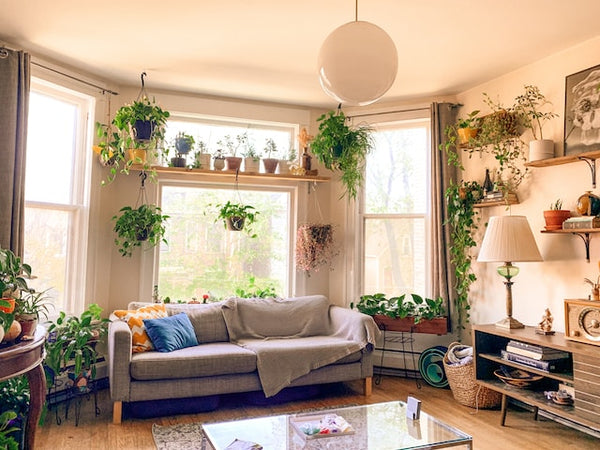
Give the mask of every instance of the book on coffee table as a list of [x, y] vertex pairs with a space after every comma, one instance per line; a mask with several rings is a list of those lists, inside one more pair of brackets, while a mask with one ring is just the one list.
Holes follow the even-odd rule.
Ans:
[[356, 432], [349, 423], [342, 417], [336, 414], [322, 414], [320, 415], [306, 415], [291, 417], [290, 422], [299, 436], [304, 439], [310, 439], [325, 438], [339, 436], [350, 435]]
[[232, 443], [227, 446], [225, 450], [262, 450], [263, 448], [261, 445], [254, 442], [247, 441], [241, 440], [236, 438]]

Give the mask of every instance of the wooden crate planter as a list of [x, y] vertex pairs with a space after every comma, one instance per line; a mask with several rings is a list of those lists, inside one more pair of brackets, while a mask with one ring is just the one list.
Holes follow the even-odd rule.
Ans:
[[373, 317], [377, 325], [380, 329], [388, 331], [421, 333], [443, 335], [447, 333], [447, 317], [442, 317], [426, 320], [422, 320], [416, 324], [414, 322], [414, 317], [398, 318], [393, 318], [383, 315], [374, 315]]

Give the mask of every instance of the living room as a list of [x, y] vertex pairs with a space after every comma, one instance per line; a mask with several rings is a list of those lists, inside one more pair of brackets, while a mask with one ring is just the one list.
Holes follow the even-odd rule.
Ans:
[[[354, 18], [354, 2], [337, 1], [325, 6], [315, 2], [284, 7], [277, 2], [265, 2], [261, 7], [236, 4], [242, 17], [230, 24], [215, 5], [182, 5], [191, 8], [187, 18], [173, 6], [173, 29], [161, 34], [157, 42], [127, 29], [115, 44], [103, 44], [103, 34], [114, 34], [111, 15], [123, 5], [105, 4], [106, 11], [87, 12], [83, 6], [54, 4], [61, 17], [50, 16], [42, 2], [36, 12], [30, 4], [24, 12], [17, 1], [3, 6], [4, 18], [0, 20], [0, 43], [11, 49], [24, 50], [32, 54], [31, 74], [40, 88], [46, 81], [93, 97], [94, 121], [106, 123], [119, 107], [136, 99], [140, 91], [140, 74], [146, 71], [144, 90], [177, 119], [201, 116], [259, 124], [292, 124], [294, 142], [303, 128], [316, 137], [321, 114], [336, 109], [338, 103], [326, 95], [319, 86], [316, 62], [319, 46], [333, 29]], [[554, 141], [554, 157], [564, 156], [566, 78], [599, 65], [600, 41], [593, 19], [600, 11], [594, 1], [581, 1], [549, 8], [543, 1], [513, 7], [483, 1], [474, 14], [478, 23], [460, 23], [449, 5], [437, 5], [442, 14], [435, 22], [451, 23], [449, 34], [459, 34], [459, 45], [423, 50], [419, 53], [451, 53], [429, 70], [417, 69], [413, 79], [402, 78], [416, 66], [418, 59], [404, 47], [410, 39], [400, 30], [418, 31], [399, 21], [434, 13], [413, 3], [359, 2], [359, 17], [383, 27], [392, 37], [399, 54], [398, 77], [389, 94], [370, 106], [341, 106], [349, 117], [430, 108], [432, 102], [462, 104], [457, 117], [464, 117], [472, 111], [490, 112], [483, 93], [487, 93], [494, 101], [509, 106], [526, 85], [535, 85], [546, 96], [557, 116], [544, 125], [544, 137]], [[553, 315], [553, 331], [566, 332], [564, 299], [588, 299], [590, 288], [583, 278], [598, 279], [600, 254], [592, 233], [588, 236], [589, 256], [586, 261], [586, 246], [574, 235], [544, 233], [544, 211], [559, 198], [574, 215], [580, 195], [595, 189], [588, 164], [582, 162], [544, 167], [531, 167], [517, 191], [518, 203], [479, 209], [480, 225], [474, 236], [476, 254], [485, 234], [485, 225], [491, 216], [522, 215], [527, 218], [543, 261], [522, 263], [513, 287], [513, 316], [529, 327], [538, 325], [547, 307]], [[160, 246], [148, 251], [135, 250], [131, 258], [121, 256], [114, 244], [112, 217], [125, 205], [135, 205], [140, 191], [139, 173], [118, 174], [112, 183], [101, 186], [109, 171], [88, 148], [89, 168], [89, 208], [80, 281], [76, 299], [65, 299], [63, 305], [67, 312], [80, 313], [89, 303], [98, 303], [106, 316], [114, 310], [127, 308], [130, 301], [152, 301], [154, 285], [158, 284], [161, 296], [177, 296], [157, 282]], [[312, 157], [320, 175], [331, 179], [318, 183], [281, 179], [274, 182], [259, 178], [216, 178], [208, 173], [192, 177], [194, 182], [218, 186], [232, 192], [238, 187], [242, 196], [256, 187], [287, 191], [293, 198], [288, 241], [293, 242], [297, 224], [326, 222], [333, 225], [339, 249], [328, 268], [307, 274], [288, 264], [282, 296], [324, 295], [335, 305], [347, 307], [361, 295], [376, 293], [362, 289], [357, 202], [347, 201], [338, 173], [328, 171]], [[472, 266], [476, 279], [469, 291], [470, 324], [494, 323], [505, 316], [506, 286], [496, 272], [497, 265], [474, 260]], [[530, 413], [515, 412], [518, 422], [511, 423], [511, 409], [507, 430], [500, 429], [498, 411], [479, 411], [471, 417], [487, 435], [509, 436], [515, 423], [532, 442], [539, 431], [556, 438], [560, 445], [582, 448], [596, 444], [587, 435], [551, 421], [533, 422]], [[422, 399], [424, 412], [459, 409], [461, 421], [471, 420], [470, 409], [455, 404], [448, 390], [437, 400], [438, 391], [427, 386], [417, 391], [413, 380], [400, 380], [387, 375], [379, 386], [374, 386], [372, 401], [405, 400], [409, 393]], [[103, 411], [101, 418], [86, 417], [90, 405], [84, 405], [82, 422], [78, 428], [67, 425], [39, 428], [40, 442], [52, 446], [47, 434], [78, 436], [98, 430], [103, 439], [110, 433], [112, 448], [135, 448], [134, 437], [120, 445], [118, 435], [130, 429], [147, 432], [152, 420], [126, 421], [119, 428], [110, 424], [110, 411]], [[270, 48], [277, 35], [288, 36], [290, 24], [295, 24], [291, 39], [299, 48], [273, 50], [269, 57], [275, 61], [285, 53], [295, 55], [287, 64], [302, 75], [295, 84], [282, 67], [259, 70], [241, 55], [250, 46]], [[465, 168], [460, 178], [484, 183], [485, 169], [497, 167], [492, 154], [460, 154]], [[422, 349], [458, 341], [472, 343], [470, 325], [461, 331], [454, 321], [452, 331], [444, 336], [418, 336], [416, 346]], [[190, 184], [191, 177], [173, 177], [159, 171], [159, 183], [146, 182], [146, 196], [154, 202], [161, 200], [165, 179], [176, 185]], [[354, 394], [299, 404], [297, 409], [365, 402], [363, 395]], [[464, 48], [482, 56], [478, 41], [495, 34], [487, 42], [489, 52], [500, 51], [488, 61], [457, 62]], [[446, 412], [438, 418], [474, 435], [477, 448], [489, 445], [474, 425], [462, 427]], [[548, 31], [527, 32], [527, 19], [543, 13], [549, 15]], [[246, 414], [239, 411], [228, 417], [219, 412], [185, 416], [187, 421], [229, 420]], [[239, 62], [226, 72], [216, 72], [226, 63], [218, 57], [232, 47]], [[443, 60], [453, 59], [446, 70], [474, 72], [458, 81], [445, 81]], [[249, 39], [254, 28], [265, 30], [273, 21], [278, 27], [254, 43]], [[143, 55], [118, 43], [125, 40], [154, 49]], [[126, 67], [113, 66], [111, 53], [125, 54], [131, 61]], [[249, 406], [250, 414], [262, 415], [291, 408], [271, 406], [269, 410]], [[176, 48], [171, 58], [155, 62], [151, 53], [169, 54], [166, 48]], [[486, 24], [489, 17], [496, 17], [505, 38]], [[220, 49], [219, 42], [228, 33], [236, 33], [233, 42]], [[22, 28], [24, 15], [31, 16], [34, 30]], [[162, 29], [163, 19], [145, 11], [155, 21], [153, 29]], [[29, 260], [35, 273], [48, 263]], [[205, 23], [213, 21], [224, 29], [218, 34]], [[184, 55], [208, 54], [200, 63]], [[93, 65], [85, 54], [105, 64], [104, 68]], [[180, 298], [200, 297], [204, 292], [193, 291]], [[267, 8], [283, 16], [263, 17]], [[160, 418], [162, 424], [179, 420], [174, 416]], [[322, 10], [329, 20], [312, 20]], [[506, 448], [520, 448], [507, 436]], [[95, 22], [94, 36], [89, 36], [89, 21]], [[104, 448], [87, 437], [90, 447]], [[450, 316], [456, 321], [454, 306], [450, 304]], [[103, 92], [76, 80], [100, 86]], [[287, 258], [293, 260], [293, 244]], [[502, 65], [504, 57], [512, 65]], [[241, 82], [233, 77], [239, 71]]]

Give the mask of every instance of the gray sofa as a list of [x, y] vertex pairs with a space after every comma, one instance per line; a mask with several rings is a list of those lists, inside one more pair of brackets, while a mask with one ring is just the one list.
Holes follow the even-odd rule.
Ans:
[[113, 423], [121, 423], [123, 402], [130, 402], [210, 396], [217, 394], [262, 391], [269, 398], [283, 388], [363, 379], [365, 395], [370, 395], [373, 370], [372, 352], [379, 331], [371, 317], [349, 309], [329, 304], [324, 296], [308, 296], [285, 299], [233, 299], [211, 304], [166, 304], [168, 315], [185, 312], [191, 321], [199, 345], [164, 353], [153, 351], [134, 354], [131, 350], [131, 331], [127, 323], [117, 320], [112, 321], [109, 328], [108, 348], [110, 392], [113, 403]]

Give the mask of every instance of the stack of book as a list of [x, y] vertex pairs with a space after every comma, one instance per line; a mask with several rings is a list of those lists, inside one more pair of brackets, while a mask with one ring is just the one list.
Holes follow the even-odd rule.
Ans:
[[507, 345], [506, 350], [501, 351], [502, 358], [508, 361], [515, 362], [525, 366], [532, 367], [547, 372], [561, 372], [568, 371], [570, 367], [570, 353], [563, 351], [546, 347], [510, 340]]

